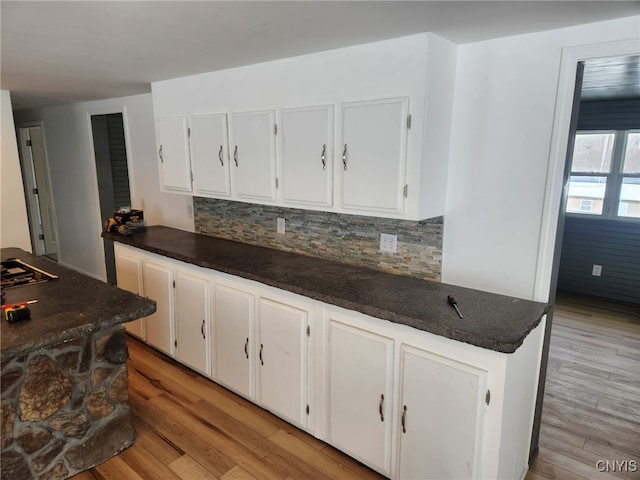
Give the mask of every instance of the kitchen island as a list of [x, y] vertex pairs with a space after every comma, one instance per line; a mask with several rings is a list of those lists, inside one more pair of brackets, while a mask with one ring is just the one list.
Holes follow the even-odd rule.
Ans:
[[31, 311], [31, 319], [9, 323], [4, 317], [1, 322], [2, 414], [2, 438], [1, 465], [2, 479], [63, 479], [101, 463], [130, 445], [136, 437], [127, 400], [128, 375], [125, 363], [128, 353], [123, 323], [150, 315], [157, 309], [154, 301], [143, 298], [15, 248], [2, 248], [2, 261], [16, 257], [29, 265], [56, 275], [57, 279], [3, 289], [3, 303], [9, 304], [37, 300], [28, 306]]

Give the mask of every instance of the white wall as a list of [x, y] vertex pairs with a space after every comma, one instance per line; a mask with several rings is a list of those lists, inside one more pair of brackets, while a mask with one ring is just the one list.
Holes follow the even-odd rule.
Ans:
[[449, 283], [525, 298], [533, 298], [540, 237], [550, 152], [559, 76], [562, 48], [573, 46], [640, 38], [640, 23], [638, 17], [629, 18], [469, 44], [459, 46], [458, 51], [444, 235], [442, 282]]
[[159, 186], [151, 94], [135, 96], [32, 110], [16, 114], [16, 124], [38, 120], [42, 122], [47, 151], [51, 185], [57, 215], [58, 231], [58, 256], [60, 263], [99, 279], [106, 280], [106, 273], [101, 235], [103, 221], [100, 217], [90, 122], [90, 115], [123, 112], [130, 174], [130, 183], [133, 207], [144, 208], [148, 225], [162, 224], [193, 232], [193, 219], [186, 216], [192, 197], [160, 193]]
[[22, 180], [20, 164], [10, 96], [10, 92], [4, 90], [0, 92], [1, 105], [0, 131], [0, 196], [0, 247], [17, 247], [29, 252], [32, 252], [28, 223], [26, 204]]

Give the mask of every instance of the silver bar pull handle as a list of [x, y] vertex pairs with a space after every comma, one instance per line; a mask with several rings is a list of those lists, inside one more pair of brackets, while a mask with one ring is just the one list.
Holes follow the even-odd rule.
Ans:
[[344, 171], [347, 171], [347, 151], [348, 147], [346, 143], [345, 142], [342, 158]]
[[259, 358], [262, 366], [263, 364], [264, 366], [263, 355], [262, 357], [263, 348], [263, 344], [260, 345]]
[[380, 419], [383, 423], [384, 421], [384, 395], [382, 394], [381, 393], [379, 405], [379, 411]]
[[244, 347], [244, 351], [247, 359], [249, 358], [248, 347], [249, 342], [249, 338], [246, 338], [246, 341]]
[[326, 170], [326, 144], [323, 144], [322, 149], [321, 155], [322, 169], [325, 170]]
[[238, 167], [238, 147], [236, 144], [234, 151], [234, 159], [236, 167]]
[[159, 152], [159, 157], [161, 161], [162, 164], [163, 162], [163, 145], [160, 145]]
[[222, 166], [224, 166], [223, 157], [223, 145], [220, 145], [220, 148], [218, 153], [219, 159], [220, 162]]
[[205, 334], [205, 330], [204, 332], [205, 326], [205, 321], [204, 318], [201, 326], [201, 332], [203, 339], [206, 339]]

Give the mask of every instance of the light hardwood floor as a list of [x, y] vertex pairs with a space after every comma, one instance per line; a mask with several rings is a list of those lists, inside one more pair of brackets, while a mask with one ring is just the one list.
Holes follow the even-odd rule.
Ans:
[[135, 444], [101, 465], [73, 477], [74, 480], [200, 480], [219, 479], [223, 480], [280, 479], [285, 480], [380, 479], [384, 478], [340, 452], [166, 357], [133, 338], [128, 337], [130, 356], [128, 361], [129, 379], [129, 400], [134, 416], [137, 438]]
[[558, 298], [553, 323], [545, 395], [543, 405], [539, 455], [530, 467], [526, 480], [556, 479], [578, 480], [591, 479], [640, 479], [640, 309], [623, 307], [583, 297], [563, 295]]
[[[309, 479], [379, 479], [384, 478], [338, 451], [164, 356], [131, 337], [129, 345], [130, 404], [133, 410], [138, 437], [135, 444], [117, 456], [91, 470], [75, 476], [74, 480], [151, 480], [174, 479], [192, 480]], [[534, 462], [525, 480], [640, 479], [640, 320], [633, 312], [619, 313], [585, 306], [583, 301], [563, 298], [556, 308], [542, 421], [539, 457]], [[595, 465], [598, 460], [637, 461], [638, 472], [599, 472]]]

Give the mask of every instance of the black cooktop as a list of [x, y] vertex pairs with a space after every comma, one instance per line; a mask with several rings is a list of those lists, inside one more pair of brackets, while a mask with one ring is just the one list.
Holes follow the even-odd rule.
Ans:
[[55, 279], [59, 277], [49, 273], [28, 264], [16, 258], [12, 258], [1, 262], [0, 285], [2, 289], [10, 288], [18, 286], [43, 282]]

